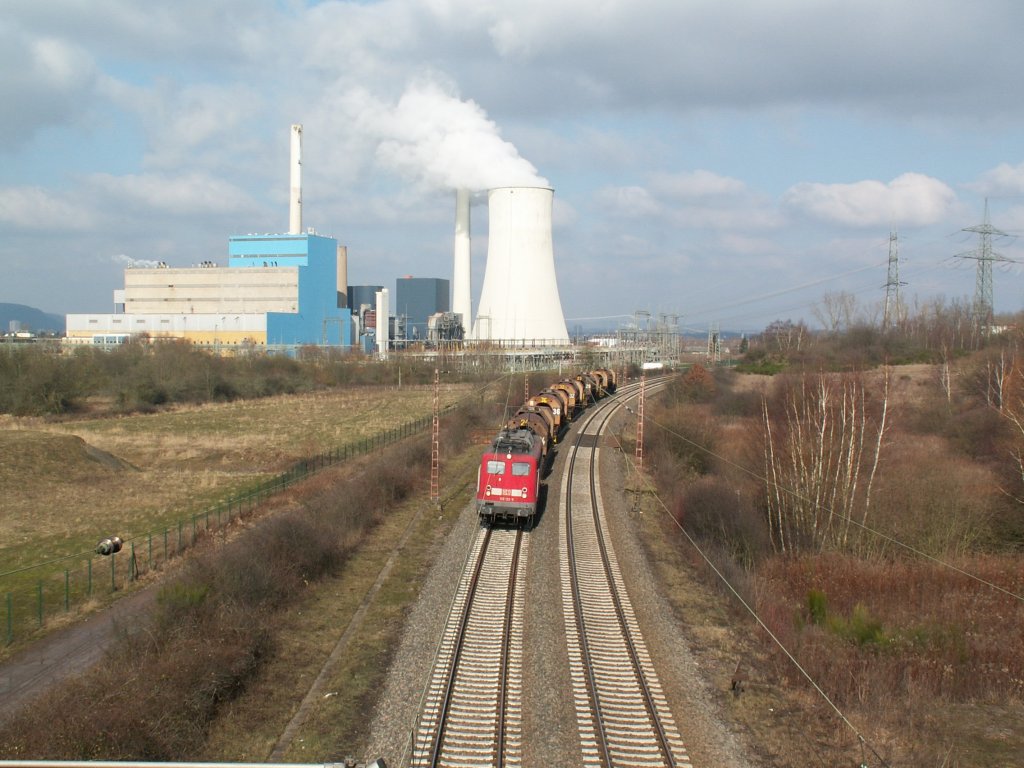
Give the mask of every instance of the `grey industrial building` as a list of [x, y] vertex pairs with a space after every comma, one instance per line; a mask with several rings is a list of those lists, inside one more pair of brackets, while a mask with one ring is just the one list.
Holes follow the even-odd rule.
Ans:
[[404, 316], [406, 337], [411, 340], [425, 340], [428, 335], [428, 318], [438, 312], [450, 312], [450, 280], [438, 278], [419, 278], [407, 276], [396, 280], [396, 289], [392, 312], [397, 317]]

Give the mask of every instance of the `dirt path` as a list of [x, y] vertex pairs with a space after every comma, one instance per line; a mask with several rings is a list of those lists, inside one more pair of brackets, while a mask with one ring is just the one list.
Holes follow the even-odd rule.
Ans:
[[101, 661], [110, 642], [122, 631], [134, 631], [145, 624], [157, 591], [155, 585], [118, 600], [109, 607], [90, 616], [51, 633], [42, 639], [0, 663], [0, 722], [6, 721], [34, 698], [46, 692], [51, 686], [82, 674]]

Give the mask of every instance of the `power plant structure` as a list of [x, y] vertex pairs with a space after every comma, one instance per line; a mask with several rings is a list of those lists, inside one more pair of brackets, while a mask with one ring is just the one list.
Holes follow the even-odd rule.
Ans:
[[[487, 257], [482, 288], [476, 318], [469, 336], [472, 340], [516, 347], [568, 345], [569, 339], [557, 287], [552, 238], [553, 189], [545, 187], [499, 187], [487, 192], [489, 227]], [[469, 260], [464, 254], [468, 251], [469, 226], [468, 195], [460, 192], [457, 196], [454, 277], [457, 295], [452, 309], [466, 317], [470, 311], [464, 287], [470, 282]]]
[[459, 316], [461, 322], [468, 333], [472, 318], [471, 285], [471, 243], [470, 220], [470, 192], [464, 188], [456, 191], [456, 211], [454, 245], [454, 258], [452, 292], [452, 312]]
[[470, 225], [471, 190], [457, 189], [451, 303], [448, 280], [437, 278], [399, 278], [394, 293], [379, 286], [348, 286], [348, 248], [303, 226], [302, 171], [302, 124], [293, 124], [290, 131], [288, 230], [284, 233], [229, 236], [227, 267], [208, 259], [188, 267], [172, 267], [163, 261], [139, 260], [124, 270], [124, 287], [114, 291], [114, 313], [72, 314], [66, 317], [66, 343], [111, 345], [133, 340], [180, 339], [215, 348], [293, 348], [303, 345], [357, 347], [386, 359], [392, 349], [423, 343], [429, 348], [470, 346], [515, 350], [518, 356], [538, 347], [564, 354], [570, 343], [558, 290], [552, 239], [553, 188], [545, 187], [496, 187], [487, 191], [489, 227], [486, 263], [478, 305], [473, 313]]
[[207, 260], [193, 267], [173, 268], [161, 261], [154, 266], [131, 266], [124, 271], [124, 289], [114, 290], [114, 314], [69, 314], [66, 319], [66, 344], [118, 344], [133, 339], [181, 339], [217, 349], [283, 347], [314, 344], [348, 347], [353, 344], [353, 325], [347, 299], [347, 249], [332, 238], [318, 235], [311, 228], [303, 232], [301, 187], [302, 125], [291, 125], [289, 228], [287, 234], [241, 235], [229, 237], [227, 268]]

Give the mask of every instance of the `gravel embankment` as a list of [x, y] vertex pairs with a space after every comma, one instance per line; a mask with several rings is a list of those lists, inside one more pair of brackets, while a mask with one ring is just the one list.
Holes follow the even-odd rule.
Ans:
[[751, 756], [742, 738], [732, 731], [722, 716], [717, 702], [723, 694], [715, 688], [715, 680], [728, 680], [732, 670], [713, 669], [702, 663], [690, 645], [690, 633], [686, 624], [678, 621], [661, 585], [652, 572], [637, 535], [637, 518], [630, 514], [630, 502], [622, 491], [625, 484], [626, 465], [624, 455], [605, 439], [601, 459], [601, 488], [605, 513], [619, 565], [649, 652], [694, 766], [744, 768], [760, 765]]
[[423, 585], [418, 599], [410, 612], [402, 640], [389, 673], [386, 685], [375, 712], [369, 740], [368, 757], [383, 757], [389, 767], [406, 765], [411, 737], [437, 649], [472, 541], [479, 523], [473, 503], [463, 508], [448, 535]]

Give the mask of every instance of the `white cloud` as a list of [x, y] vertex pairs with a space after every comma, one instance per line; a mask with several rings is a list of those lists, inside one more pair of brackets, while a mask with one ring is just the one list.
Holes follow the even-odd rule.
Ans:
[[597, 191], [595, 195], [596, 202], [603, 210], [625, 218], [639, 218], [664, 215], [666, 209], [650, 193], [647, 189], [639, 186], [625, 186], [623, 187], [606, 187]]
[[749, 189], [742, 181], [704, 170], [675, 173], [657, 172], [650, 174], [648, 186], [604, 187], [595, 194], [595, 201], [606, 214], [618, 218], [657, 218], [667, 225], [684, 229], [733, 230], [761, 230], [776, 228], [781, 221], [771, 201]]
[[88, 205], [83, 205], [68, 196], [53, 192], [37, 187], [9, 187], [0, 189], [0, 221], [10, 226], [13, 230], [45, 232], [76, 231], [90, 230], [95, 227], [93, 212]]
[[745, 183], [737, 179], [723, 176], [710, 171], [700, 169], [692, 172], [674, 173], [657, 172], [651, 175], [650, 187], [658, 194], [669, 197], [677, 201], [702, 201], [712, 197], [717, 198], [739, 197], [745, 195], [747, 191]]
[[87, 106], [96, 75], [93, 59], [80, 47], [51, 36], [31, 36], [0, 20], [0, 104], [5, 105], [0, 123], [0, 148], [8, 150], [27, 141], [42, 127], [67, 123], [74, 120]]
[[924, 226], [937, 223], [947, 216], [956, 202], [955, 192], [944, 182], [919, 173], [904, 173], [887, 183], [875, 180], [867, 180], [846, 184], [829, 184], [805, 182], [792, 186], [783, 197], [784, 206], [796, 212], [829, 223], [852, 227]]
[[122, 176], [95, 174], [88, 178], [87, 187], [120, 215], [130, 212], [142, 212], [150, 216], [202, 217], [255, 212], [259, 209], [247, 193], [221, 178], [195, 171], [178, 175], [164, 174], [130, 174]]
[[981, 195], [994, 197], [999, 196], [1011, 196], [1024, 195], [1024, 163], [1013, 165], [1006, 163], [1002, 163], [997, 166], [983, 173], [976, 182], [966, 184], [965, 187]]

